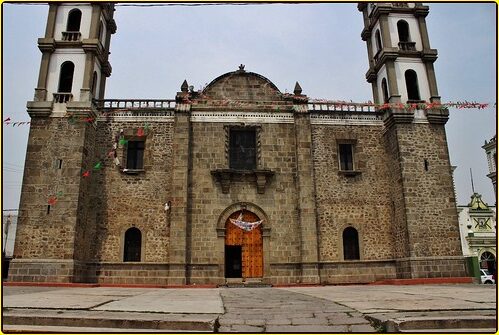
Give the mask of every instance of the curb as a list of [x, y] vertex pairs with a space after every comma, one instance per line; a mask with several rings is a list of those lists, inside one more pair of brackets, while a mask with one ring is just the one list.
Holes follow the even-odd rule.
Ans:
[[162, 285], [140, 284], [112, 284], [90, 283], [68, 283], [46, 282], [3, 282], [2, 286], [24, 286], [47, 287], [67, 287], [82, 288], [87, 287], [91, 288], [96, 287], [102, 287], [125, 288], [162, 288], [167, 289], [190, 288], [217, 288], [217, 285], [213, 284], [203, 284], [181, 285]]
[[171, 314], [149, 313], [121, 312], [88, 311], [78, 310], [73, 311], [61, 310], [48, 310], [16, 309], [8, 308], [3, 310], [3, 324], [11, 326], [19, 325], [32, 326], [81, 327], [124, 329], [178, 330], [212, 332], [216, 330], [219, 314]]
[[374, 282], [367, 285], [414, 285], [437, 284], [469, 284], [473, 283], [473, 277], [442, 277], [438, 278], [421, 278], [399, 279], [387, 279]]

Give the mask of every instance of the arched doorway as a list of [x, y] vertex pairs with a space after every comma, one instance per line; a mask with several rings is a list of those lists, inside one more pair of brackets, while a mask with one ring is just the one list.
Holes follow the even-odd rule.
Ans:
[[495, 275], [497, 270], [496, 265], [496, 260], [495, 255], [488, 251], [486, 251], [481, 254], [480, 259], [480, 267], [483, 269], [487, 269], [490, 273]]
[[246, 210], [239, 210], [230, 215], [225, 224], [225, 278], [256, 278], [263, 277], [263, 249], [262, 228], [261, 224], [250, 231], [246, 231], [232, 223], [230, 219], [234, 220], [239, 219], [246, 222], [256, 222], [261, 219], [255, 214]]

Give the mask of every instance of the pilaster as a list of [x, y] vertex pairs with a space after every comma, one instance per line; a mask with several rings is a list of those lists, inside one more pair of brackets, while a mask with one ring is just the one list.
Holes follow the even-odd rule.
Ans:
[[392, 46], [390, 31], [388, 20], [388, 14], [380, 14], [379, 19], [380, 25], [380, 29], [383, 43], [383, 47], [386, 47], [391, 48]]
[[[298, 221], [300, 226], [301, 242], [301, 274], [303, 283], [320, 283], [318, 264], [318, 237], [314, 182], [314, 175], [312, 151], [312, 135], [310, 119], [310, 113], [302, 111], [294, 112], [296, 145], [296, 162], [297, 176], [296, 181], [298, 193], [297, 197]], [[294, 110], [301, 110], [297, 108]]]
[[54, 34], [56, 22], [56, 17], [57, 11], [59, 4], [55, 3], [50, 3], [49, 6], [49, 10], [46, 27], [45, 34], [45, 38], [54, 38]]
[[189, 189], [189, 179], [191, 159], [190, 154], [191, 129], [190, 118], [190, 104], [177, 103], [175, 114], [175, 120], [173, 140], [174, 159], [173, 163], [171, 196], [170, 223], [169, 261], [170, 265], [169, 284], [183, 285], [187, 283], [187, 267], [189, 259], [189, 237], [190, 225], [188, 212], [190, 204], [188, 189]]
[[386, 62], [386, 67], [388, 79], [388, 83], [390, 95], [389, 103], [399, 103], [400, 101], [400, 95], [397, 82], [397, 78], [395, 69], [394, 60], [390, 60]]

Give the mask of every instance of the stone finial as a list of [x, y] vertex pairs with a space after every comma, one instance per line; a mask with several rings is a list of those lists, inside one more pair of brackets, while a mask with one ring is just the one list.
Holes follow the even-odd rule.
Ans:
[[298, 82], [296, 82], [294, 90], [294, 94], [297, 95], [301, 95], [302, 91], [302, 89]]
[[245, 65], [244, 64], [240, 64], [239, 68], [239, 72], [245, 72]]
[[187, 92], [188, 90], [188, 84], [186, 80], [185, 79], [181, 86], [181, 91], [183, 92]]

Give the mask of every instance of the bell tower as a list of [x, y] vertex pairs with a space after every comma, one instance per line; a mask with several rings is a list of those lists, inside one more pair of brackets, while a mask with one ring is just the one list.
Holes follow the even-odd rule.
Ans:
[[369, 64], [369, 69], [366, 75], [367, 81], [372, 84], [373, 96], [376, 104], [395, 103], [440, 102], [433, 64], [437, 58], [437, 50], [431, 49], [425, 19], [429, 12], [429, 8], [419, 3], [388, 3], [379, 2], [375, 3], [360, 3], [357, 8], [363, 13], [364, 21], [364, 27], [361, 36], [367, 45]]
[[42, 54], [42, 58], [37, 86], [34, 99], [35, 102], [44, 101], [57, 104], [75, 101], [83, 102], [101, 98], [104, 94], [106, 78], [111, 75], [111, 67], [108, 59], [111, 34], [116, 33], [116, 25], [113, 17], [114, 5], [107, 3], [98, 4], [94, 3], [52, 3], [50, 4], [45, 36], [37, 41]]
[[388, 104], [378, 110], [383, 112], [384, 127], [382, 136], [386, 152], [391, 181], [390, 189], [392, 206], [393, 257], [396, 261], [398, 278], [458, 277], [466, 276], [465, 264], [461, 249], [456, 204], [445, 127], [449, 114], [447, 109], [441, 106], [433, 66], [438, 52], [430, 47], [425, 17], [429, 14], [429, 8], [419, 3], [376, 2], [372, 3], [358, 3], [358, 9], [363, 13], [364, 25], [361, 36], [367, 45], [369, 64], [366, 79], [372, 86], [374, 102], [378, 105]]
[[115, 33], [114, 5], [110, 3], [89, 3], [50, 3], [45, 34], [43, 38], [38, 39], [38, 46], [42, 54], [39, 75], [33, 101], [27, 102], [27, 111], [31, 118], [19, 212], [17, 236], [9, 280], [45, 282], [75, 282], [84, 281], [94, 254], [92, 242], [95, 238], [96, 217], [92, 207], [93, 196], [96, 192], [95, 179], [85, 178], [81, 172], [91, 170], [99, 158], [95, 155], [96, 121], [98, 113], [92, 100], [104, 98], [106, 78], [112, 73], [108, 59], [111, 34]]

